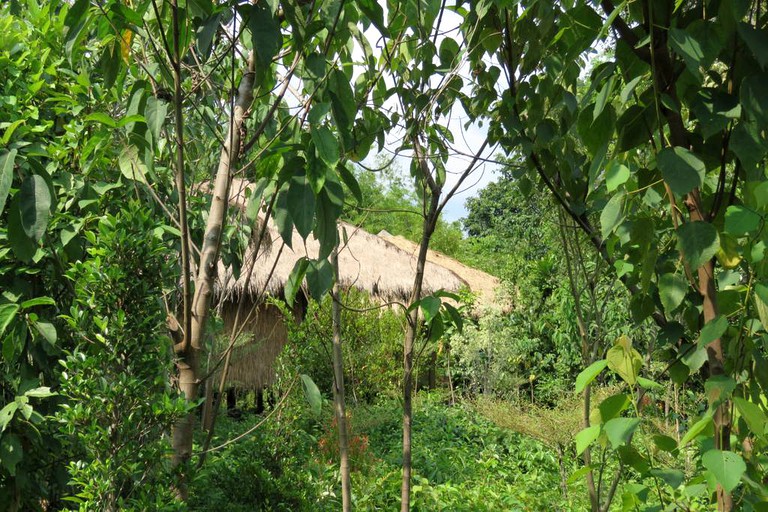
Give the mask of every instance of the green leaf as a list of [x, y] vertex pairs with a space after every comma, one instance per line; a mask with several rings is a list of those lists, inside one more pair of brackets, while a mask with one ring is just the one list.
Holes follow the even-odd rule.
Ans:
[[44, 178], [39, 175], [30, 175], [22, 183], [19, 195], [19, 203], [21, 224], [26, 235], [35, 242], [38, 242], [44, 235], [50, 217], [52, 201], [50, 190]]
[[678, 308], [685, 298], [689, 287], [688, 281], [682, 276], [677, 274], [670, 273], [660, 276], [658, 281], [659, 295], [666, 314], [669, 318], [673, 311]]
[[575, 437], [576, 449], [576, 454], [580, 456], [593, 441], [599, 436], [600, 432], [600, 425], [594, 425], [584, 429], [577, 433]]
[[593, 156], [597, 153], [600, 148], [611, 139], [616, 125], [616, 115], [614, 109], [609, 105], [607, 105], [597, 119], [593, 119], [592, 112], [589, 107], [584, 109], [577, 120], [577, 130], [582, 141]]
[[610, 76], [610, 77], [597, 95], [593, 113], [593, 123], [601, 115], [605, 107], [610, 101], [616, 81], [616, 74]]
[[0, 433], [5, 431], [5, 430], [12, 419], [15, 413], [18, 408], [18, 403], [14, 401], [9, 403], [0, 410]]
[[337, 168], [340, 178], [350, 191], [357, 201], [358, 203], [362, 203], [363, 199], [362, 192], [360, 187], [353, 173], [352, 173], [345, 165], [341, 164], [337, 166]]
[[286, 303], [291, 307], [293, 307], [297, 294], [300, 289], [310, 262], [304, 257], [297, 260], [285, 284], [284, 291]]
[[608, 421], [604, 426], [604, 430], [613, 449], [616, 449], [626, 444], [630, 439], [632, 435], [639, 425], [642, 419], [638, 418], [615, 418]]
[[642, 358], [638, 351], [632, 347], [632, 342], [627, 336], [622, 335], [615, 341], [614, 346], [609, 349], [606, 356], [606, 360], [609, 368], [617, 374], [626, 382], [630, 385], [635, 385], [642, 365]]
[[162, 127], [165, 122], [168, 110], [168, 104], [166, 101], [157, 99], [154, 97], [148, 97], [147, 99], [145, 111], [145, 117], [147, 125], [155, 140], [156, 141], [160, 141], [162, 134]]
[[6, 329], [10, 323], [15, 317], [19, 310], [19, 305], [15, 304], [2, 304], [0, 307], [0, 337], [2, 337]]
[[139, 152], [136, 146], [131, 145], [123, 148], [118, 160], [119, 167], [123, 176], [128, 179], [140, 182], [146, 184], [147, 182], [145, 175], [148, 171], [147, 166], [141, 160], [139, 157]]
[[646, 143], [651, 139], [651, 135], [657, 124], [656, 117], [652, 108], [635, 105], [631, 105], [619, 118], [615, 124], [618, 135], [617, 148], [618, 152], [624, 152]]
[[39, 387], [26, 391], [24, 394], [25, 396], [35, 398], [45, 398], [57, 395], [57, 393], [51, 392], [49, 387]]
[[44, 305], [55, 305], [55, 301], [49, 297], [38, 297], [23, 302], [21, 305], [21, 309], [27, 309], [35, 306]]
[[23, 457], [23, 450], [21, 442], [18, 436], [12, 433], [3, 435], [0, 441], [0, 462], [2, 465], [12, 477], [16, 475], [16, 467]]
[[637, 382], [642, 388], [649, 389], [663, 389], [662, 385], [652, 380], [642, 377], [638, 377]]
[[17, 149], [13, 149], [8, 152], [3, 152], [0, 156], [0, 216], [3, 212], [13, 179], [13, 171], [15, 163], [15, 158], [17, 154]]
[[682, 57], [689, 71], [697, 77], [702, 76], [699, 69], [704, 58], [704, 51], [700, 43], [690, 34], [683, 29], [675, 28], [669, 29], [670, 40], [670, 44], [675, 52]]
[[754, 286], [754, 294], [753, 298], [755, 303], [757, 313], [764, 330], [768, 330], [768, 286], [759, 283]]
[[606, 184], [608, 192], [612, 192], [617, 188], [627, 182], [630, 176], [629, 168], [622, 164], [612, 160], [608, 165], [606, 171]]
[[670, 468], [655, 468], [650, 470], [650, 474], [654, 477], [659, 478], [671, 487], [672, 489], [676, 489], [683, 483], [685, 476], [682, 471]]
[[693, 425], [691, 427], [686, 433], [680, 441], [679, 446], [681, 448], [687, 445], [690, 441], [694, 439], [704, 431], [712, 422], [712, 414], [710, 410], [706, 414]]
[[701, 221], [696, 221], [683, 224], [677, 229], [678, 245], [685, 259], [689, 264], [692, 270], [698, 269], [713, 257], [714, 257], [720, 246], [718, 234], [716, 229], [712, 224]]
[[709, 377], [705, 383], [705, 391], [707, 399], [711, 407], [715, 408], [730, 397], [736, 387], [736, 382], [730, 377], [723, 375], [714, 375], [716, 376]]
[[112, 117], [105, 113], [101, 112], [97, 112], [87, 115], [84, 120], [87, 122], [89, 121], [104, 125], [110, 128], [117, 128], [117, 123]]
[[623, 207], [624, 194], [616, 194], [610, 198], [610, 199], [603, 209], [600, 215], [601, 233], [603, 238], [607, 238], [622, 222], [624, 218]]
[[389, 37], [389, 32], [384, 22], [384, 17], [383, 8], [377, 0], [358, 0], [357, 5], [366, 17], [367, 19], [371, 21], [374, 25], [384, 37]]
[[45, 340], [52, 345], [56, 344], [57, 338], [57, 332], [54, 325], [48, 322], [41, 322], [39, 321], [34, 323], [34, 326], [38, 332], [42, 335]]
[[424, 318], [425, 323], [429, 324], [436, 316], [438, 316], [441, 304], [441, 300], [439, 298], [432, 296], [427, 296], [422, 298], [419, 302], [419, 306], [423, 312]]
[[741, 107], [736, 97], [718, 91], [714, 89], [706, 88], [700, 91], [692, 103], [691, 108], [699, 122], [701, 128], [701, 132], [705, 140], [715, 134], [720, 132], [725, 129], [732, 120], [740, 119], [741, 113]]
[[327, 292], [328, 293], [333, 285], [334, 277], [334, 271], [333, 267], [327, 259], [317, 261], [311, 261], [307, 267], [306, 276], [306, 280], [311, 297], [319, 302]]
[[327, 187], [320, 192], [316, 207], [316, 223], [313, 231], [315, 237], [320, 243], [318, 258], [323, 259], [328, 257], [338, 241], [337, 220], [339, 216], [340, 210], [332, 201], [329, 196]]
[[708, 451], [702, 455], [702, 462], [703, 466], [713, 473], [718, 483], [723, 487], [725, 491], [730, 493], [739, 484], [741, 477], [746, 471], [746, 465], [741, 456], [733, 452], [714, 449]]
[[756, 404], [748, 401], [741, 397], [734, 397], [733, 401], [737, 409], [747, 424], [751, 432], [761, 439], [766, 440], [766, 429], [768, 426], [768, 418], [763, 410]]
[[274, 212], [274, 220], [278, 230], [285, 244], [290, 248], [292, 248], [293, 227], [293, 222], [289, 213], [287, 197], [287, 187], [279, 190], [276, 202], [276, 206]]
[[262, 72], [264, 67], [269, 67], [273, 58], [279, 51], [282, 46], [282, 36], [279, 23], [272, 12], [267, 2], [263, 1], [251, 5], [250, 16], [248, 22], [248, 26], [251, 32], [253, 49], [255, 50]]
[[673, 192], [679, 196], [684, 196], [696, 188], [701, 186], [703, 182], [705, 173], [705, 165], [697, 156], [685, 148], [679, 147], [670, 148], [668, 147], [660, 151], [657, 157], [657, 164], [665, 181]]
[[306, 175], [302, 173], [291, 178], [287, 194], [287, 208], [297, 232], [305, 239], [308, 237], [312, 230], [315, 211], [315, 195], [310, 184], [308, 182]]
[[314, 415], [319, 416], [322, 411], [322, 396], [319, 389], [312, 379], [307, 374], [301, 374], [300, 376], [305, 397], [310, 407], [310, 409]]
[[768, 74], [762, 73], [749, 76], [742, 81], [740, 92], [740, 99], [742, 106], [750, 116], [751, 119], [756, 122], [758, 126], [763, 127], [768, 124], [768, 88], [764, 87], [768, 80]]
[[12, 249], [16, 257], [20, 260], [26, 262], [31, 261], [37, 250], [37, 245], [26, 233], [22, 225], [20, 208], [19, 206], [20, 194], [17, 194], [12, 201], [8, 215], [8, 238]]
[[761, 67], [765, 70], [768, 65], [768, 35], [764, 30], [760, 30], [744, 22], [739, 22], [737, 28], [738, 32], [742, 39], [746, 44]]
[[728, 320], [724, 315], [719, 315], [708, 322], [701, 330], [697, 343], [699, 347], [703, 347], [722, 336], [728, 328]]
[[606, 367], [608, 363], [605, 359], [596, 361], [580, 372], [576, 379], [575, 393], [581, 393]]
[[764, 223], [763, 217], [758, 213], [744, 206], [733, 205], [728, 207], [725, 214], [725, 231], [737, 237], [757, 232]]
[[677, 449], [677, 441], [673, 438], [666, 435], [658, 434], [653, 436], [653, 442], [659, 450], [664, 451], [671, 453]]
[[625, 394], [621, 393], [607, 398], [600, 403], [598, 407], [600, 414], [600, 420], [602, 424], [618, 416], [631, 405], [631, 399]]
[[314, 127], [311, 128], [311, 136], [316, 148], [318, 156], [330, 167], [333, 168], [338, 164], [340, 157], [338, 142], [336, 138], [329, 128], [324, 126]]

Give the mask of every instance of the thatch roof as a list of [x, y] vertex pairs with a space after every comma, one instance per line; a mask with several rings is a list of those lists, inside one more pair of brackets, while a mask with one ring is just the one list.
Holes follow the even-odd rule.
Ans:
[[[451, 270], [467, 283], [471, 292], [477, 295], [476, 310], [478, 314], [483, 310], [493, 309], [506, 311], [511, 308], [510, 299], [499, 293], [501, 282], [498, 278], [482, 271], [468, 266], [439, 252], [429, 249], [426, 260], [431, 263]], [[393, 235], [383, 230], [378, 236], [406, 251], [415, 258], [419, 250], [419, 245], [401, 236]]]
[[[342, 287], [354, 286], [384, 300], [406, 300], [410, 295], [415, 275], [416, 259], [408, 252], [401, 249], [394, 244], [348, 223], [339, 222], [339, 238], [342, 244], [339, 251], [339, 282]], [[294, 266], [301, 257], [317, 258], [321, 244], [310, 235], [306, 241], [294, 230], [290, 247], [282, 244], [282, 239], [274, 222], [270, 218], [267, 224], [266, 240], [256, 254], [252, 247], [248, 249], [243, 260], [241, 275], [236, 279], [230, 270], [220, 266], [217, 287], [220, 300], [230, 300], [235, 301], [244, 296], [257, 297], [263, 290], [271, 296], [280, 296]], [[431, 294], [441, 289], [454, 292], [468, 286], [467, 282], [451, 270], [435, 263], [428, 263], [424, 274], [423, 295]], [[246, 204], [245, 189], [250, 185], [242, 180], [234, 180], [230, 194], [230, 203], [244, 209]], [[256, 261], [250, 279], [246, 274], [255, 253]]]

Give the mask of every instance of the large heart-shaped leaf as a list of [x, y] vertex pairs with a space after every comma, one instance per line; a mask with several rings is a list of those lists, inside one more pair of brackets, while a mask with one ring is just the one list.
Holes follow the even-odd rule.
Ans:
[[731, 492], [738, 484], [742, 476], [746, 470], [746, 465], [741, 456], [733, 452], [714, 449], [708, 451], [702, 455], [702, 462], [703, 466], [713, 473], [718, 483], [723, 487], [726, 492]]
[[38, 242], [44, 234], [50, 217], [50, 212], [52, 201], [50, 190], [44, 178], [38, 175], [30, 175], [22, 183], [19, 195], [19, 210], [22, 228], [27, 236], [35, 242]]
[[657, 160], [657, 164], [665, 181], [676, 195], [683, 196], [695, 188], [700, 187], [703, 183], [705, 172], [705, 165], [696, 155], [687, 149], [680, 147], [669, 148], [669, 146], [658, 153]]
[[689, 264], [692, 269], [697, 269], [703, 265], [715, 255], [720, 246], [718, 234], [716, 229], [712, 224], [701, 221], [697, 221], [684, 224], [677, 229], [678, 245], [685, 259]]

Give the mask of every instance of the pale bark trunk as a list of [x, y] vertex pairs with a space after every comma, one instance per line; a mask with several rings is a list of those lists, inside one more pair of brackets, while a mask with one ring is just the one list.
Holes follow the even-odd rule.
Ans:
[[[212, 201], [205, 230], [197, 276], [195, 283], [195, 291], [191, 306], [191, 327], [177, 351], [177, 366], [179, 370], [179, 388], [189, 402], [197, 400], [200, 381], [200, 357], [203, 344], [202, 341], [209, 313], [221, 242], [221, 235], [225, 222], [232, 171], [240, 145], [240, 135], [245, 115], [253, 100], [252, 92], [254, 84], [255, 58], [252, 51], [248, 59], [247, 69], [243, 75], [239, 88], [230, 123], [229, 132], [224, 142], [212, 190]], [[187, 464], [191, 456], [195, 417], [194, 411], [178, 422], [173, 431], [173, 465]], [[185, 476], [183, 470], [178, 491], [182, 499], [186, 499]]]
[[338, 280], [339, 276], [338, 259], [338, 245], [331, 255], [334, 272], [334, 282], [332, 294], [333, 358], [334, 380], [334, 399], [335, 411], [339, 433], [340, 470], [342, 485], [342, 504], [344, 512], [351, 512], [351, 490], [350, 467], [348, 448], [348, 436], [346, 416], [342, 345], [340, 291]]

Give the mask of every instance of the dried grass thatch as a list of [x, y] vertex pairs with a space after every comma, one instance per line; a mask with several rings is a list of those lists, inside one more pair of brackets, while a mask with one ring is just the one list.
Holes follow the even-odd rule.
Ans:
[[[501, 281], [496, 277], [477, 269], [468, 266], [439, 252], [429, 249], [427, 256], [428, 262], [451, 270], [467, 283], [471, 292], [475, 294], [477, 298], [475, 309], [475, 314], [480, 314], [484, 311], [488, 310], [507, 311], [511, 309], [511, 300], [500, 292]], [[396, 236], [382, 230], [378, 236], [406, 251], [415, 258], [418, 253], [419, 245], [401, 236]]]
[[[265, 238], [257, 252], [254, 244], [247, 249], [239, 276], [235, 276], [232, 269], [220, 263], [216, 285], [216, 294], [227, 334], [235, 330], [235, 318], [239, 305], [243, 302], [242, 314], [251, 318], [243, 330], [247, 339], [236, 344], [231, 360], [227, 381], [231, 384], [250, 389], [259, 388], [274, 382], [275, 376], [274, 363], [287, 340], [288, 335], [284, 320], [276, 307], [265, 303], [265, 296], [281, 297], [288, 278], [297, 261], [304, 256], [314, 260], [318, 255], [320, 243], [311, 236], [305, 241], [294, 229], [290, 246], [285, 245], [272, 219], [267, 222]], [[416, 258], [392, 243], [352, 225], [341, 222], [339, 226], [339, 282], [342, 287], [354, 287], [366, 291], [383, 302], [405, 301], [409, 298], [415, 276]], [[429, 261], [424, 272], [423, 294], [431, 294], [441, 290], [456, 292], [463, 288], [468, 287], [468, 283], [451, 270]], [[244, 211], [247, 201], [245, 191], [250, 184], [242, 180], [234, 180], [230, 194], [230, 204]]]

